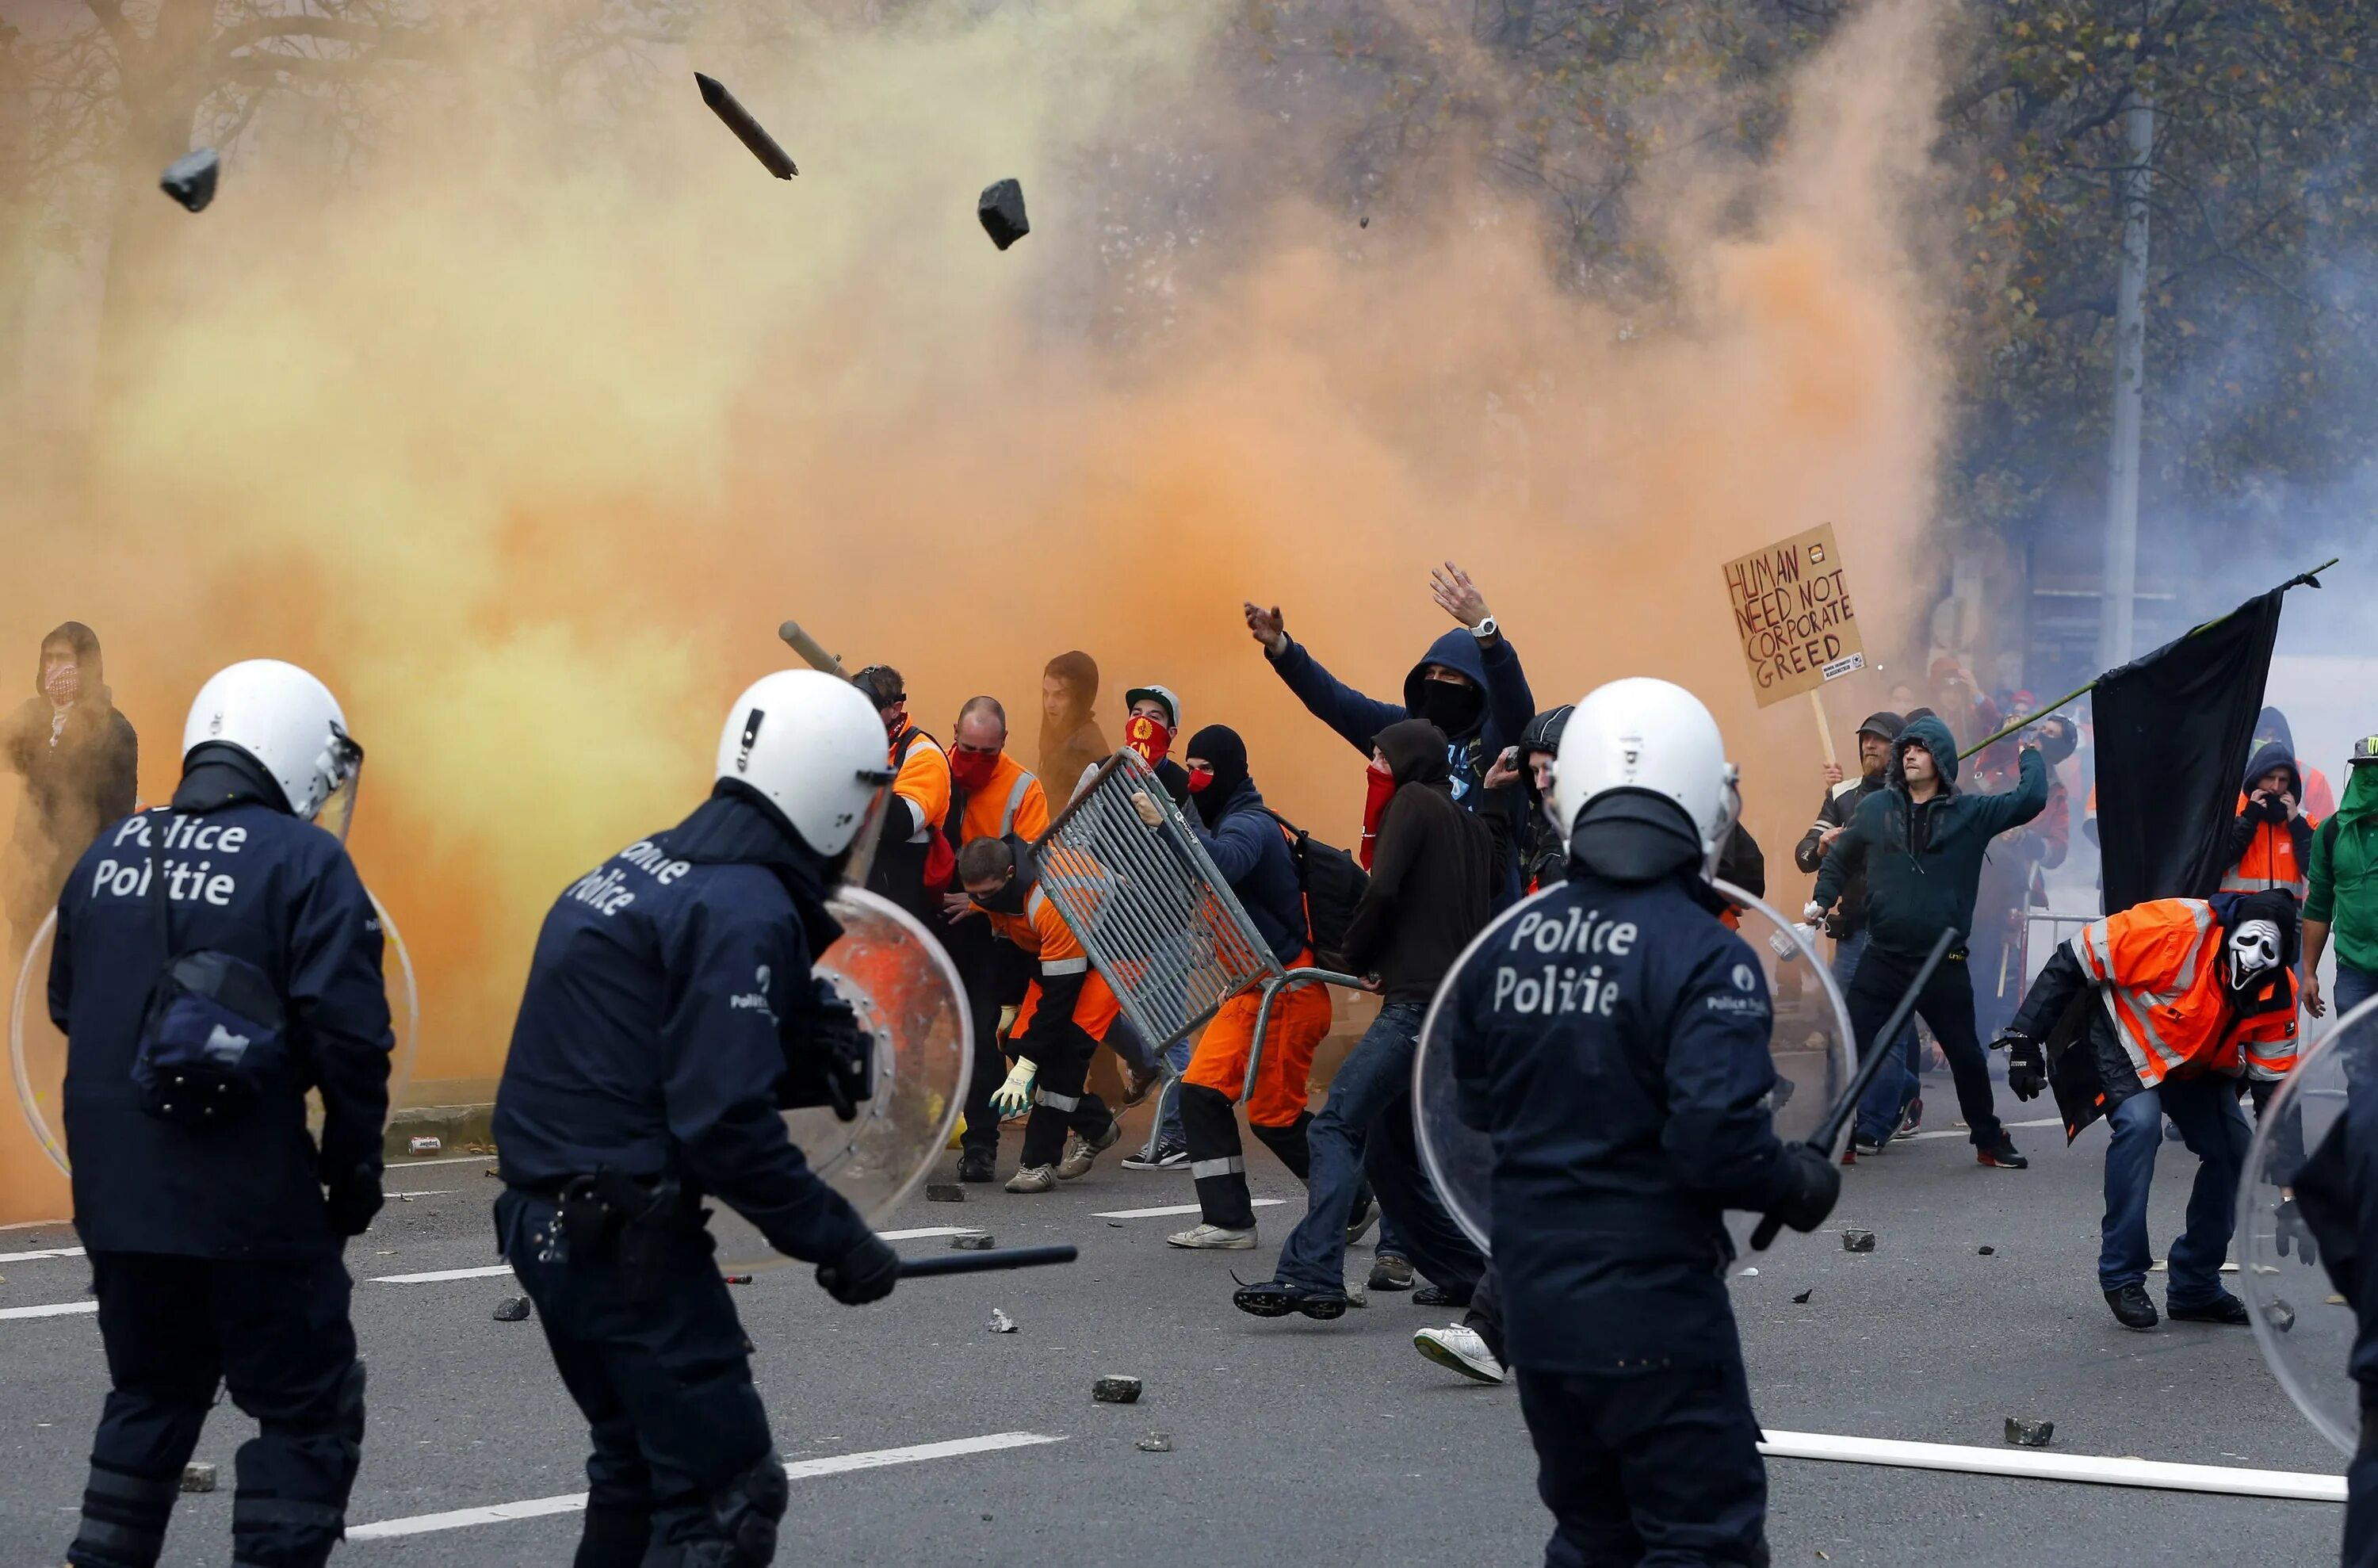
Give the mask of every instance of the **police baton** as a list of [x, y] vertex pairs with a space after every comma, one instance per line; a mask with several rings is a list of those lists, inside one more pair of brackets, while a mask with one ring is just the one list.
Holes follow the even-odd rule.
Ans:
[[1077, 1259], [1077, 1249], [1072, 1243], [939, 1254], [901, 1259], [899, 1275], [902, 1279], [1033, 1267], [1073, 1262]]
[[[1878, 1075], [1883, 1063], [1898, 1055], [1890, 1046], [1905, 1028], [1933, 974], [1964, 936], [1954, 929], [1943, 930], [1880, 1031], [1873, 1037], [1879, 1043], [1859, 1064], [1847, 1088], [1806, 1142], [1830, 1160], [1861, 1098]], [[1778, 1236], [1784, 1221], [1774, 1213], [1764, 1216], [1750, 1239], [1753, 1250], [1765, 1250]]]

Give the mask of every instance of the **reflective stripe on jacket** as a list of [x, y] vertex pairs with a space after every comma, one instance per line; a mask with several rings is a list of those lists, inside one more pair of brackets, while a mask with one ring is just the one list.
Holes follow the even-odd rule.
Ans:
[[2143, 1085], [2153, 1088], [2173, 1073], [2188, 1078], [2205, 1072], [2276, 1077], [2293, 1063], [2296, 1027], [2292, 1007], [2243, 1018], [2232, 1007], [2223, 985], [2219, 945], [2224, 936], [2210, 904], [2198, 899], [2155, 899], [2093, 923], [2072, 939], [2068, 947], [2099, 990], [2100, 999]]

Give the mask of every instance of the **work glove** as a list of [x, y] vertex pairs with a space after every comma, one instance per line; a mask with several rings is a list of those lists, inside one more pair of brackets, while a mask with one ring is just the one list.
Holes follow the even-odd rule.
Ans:
[[1826, 914], [1825, 907], [1812, 900], [1804, 905], [1802, 919], [1803, 923], [1813, 925], [1822, 921]]
[[2009, 1087], [2019, 1100], [2028, 1101], [2040, 1095], [2048, 1087], [2047, 1061], [2042, 1043], [2035, 1038], [2007, 1030], [1992, 1043], [1992, 1049], [2006, 1049], [2009, 1054]]
[[360, 1236], [367, 1230], [372, 1220], [385, 1201], [378, 1176], [366, 1166], [358, 1166], [352, 1174], [326, 1184], [326, 1203], [329, 1220], [334, 1234], [343, 1238]]
[[1030, 1106], [1037, 1076], [1037, 1064], [1030, 1059], [1018, 1057], [1003, 1083], [992, 1094], [992, 1104], [1003, 1118], [1025, 1114]]
[[1838, 1199], [1841, 1180], [1837, 1163], [1821, 1152], [1801, 1141], [1783, 1145], [1771, 1198], [1765, 1212], [1797, 1232], [1811, 1232], [1830, 1215]]
[[2281, 1257], [2288, 1256], [2291, 1242], [2307, 1266], [2318, 1264], [2318, 1248], [2314, 1237], [2292, 1195], [2282, 1197], [2276, 1212], [2276, 1249]]
[[871, 1231], [838, 1260], [819, 1265], [816, 1272], [817, 1284], [836, 1300], [847, 1306], [860, 1306], [881, 1299], [892, 1293], [900, 1272], [900, 1260], [896, 1251]]

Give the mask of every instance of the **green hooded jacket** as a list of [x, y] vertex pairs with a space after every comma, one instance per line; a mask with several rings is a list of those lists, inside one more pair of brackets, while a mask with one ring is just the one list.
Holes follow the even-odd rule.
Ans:
[[2330, 923], [2337, 962], [2366, 973], [2378, 973], [2378, 762], [2352, 766], [2345, 794], [2336, 813], [2313, 837], [2304, 919]]
[[[1958, 768], [1955, 741], [1944, 723], [1929, 715], [1911, 722], [1894, 743], [1886, 787], [1867, 796], [1819, 870], [1813, 901], [1830, 909], [1860, 866], [1866, 874], [1868, 929], [1873, 946], [1905, 959], [1922, 959], [1944, 927], [1970, 934], [1980, 874], [1993, 838], [2040, 815], [2048, 800], [2048, 767], [2036, 748], [2023, 747], [2016, 788], [2000, 794], [1964, 794], [1954, 788]], [[1928, 750], [1939, 766], [1942, 789], [1930, 801], [1918, 804], [1910, 797], [1904, 769], [1904, 752], [1913, 744]]]

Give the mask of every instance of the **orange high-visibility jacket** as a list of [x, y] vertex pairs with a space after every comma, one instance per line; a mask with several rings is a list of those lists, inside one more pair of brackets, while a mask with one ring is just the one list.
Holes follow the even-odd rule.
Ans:
[[[2296, 1026], [2293, 1007], [2245, 1016], [2234, 1009], [2222, 980], [2220, 944], [2224, 936], [2209, 903], [2198, 899], [2155, 899], [2092, 923], [2070, 941], [2071, 950], [2098, 988], [2100, 999], [2143, 1085], [2153, 1087], [2168, 1076], [2192, 1077], [2206, 1072], [2276, 1078], [2294, 1064]], [[2292, 996], [2293, 976], [2281, 976]]]
[[[1103, 1042], [1121, 1007], [1106, 980], [1095, 971], [1077, 938], [1048, 897], [1036, 886], [1027, 899], [1026, 913], [1020, 916], [985, 911], [996, 934], [1039, 959], [1039, 976], [1053, 978], [1069, 975], [1087, 975], [1074, 1011], [1074, 1020], [1094, 1040]], [[1043, 992], [1037, 977], [1020, 1006], [1009, 1032], [1010, 1040], [1021, 1040], [1026, 1035]]]
[[957, 843], [958, 847], [983, 837], [1001, 837], [1012, 832], [1029, 841], [1045, 836], [1051, 819], [1042, 784], [1009, 754], [1003, 753], [988, 784], [966, 798]]
[[893, 795], [912, 803], [919, 823], [905, 842], [926, 847], [921, 874], [925, 889], [939, 889], [948, 886], [955, 864], [955, 851], [941, 831], [947, 817], [953, 787], [947, 757], [932, 736], [912, 726], [891, 747], [888, 762], [895, 772]]
[[[2288, 824], [2258, 823], [2247, 849], [2223, 879], [2221, 890], [2251, 893], [2283, 887], [2291, 891], [2300, 904], [2308, 895], [2308, 866], [2298, 859]], [[2240, 794], [2237, 810], [2240, 814], [2247, 809], [2248, 796]], [[2318, 821], [2308, 814], [2304, 817], [2306, 827], [2317, 830]]]

